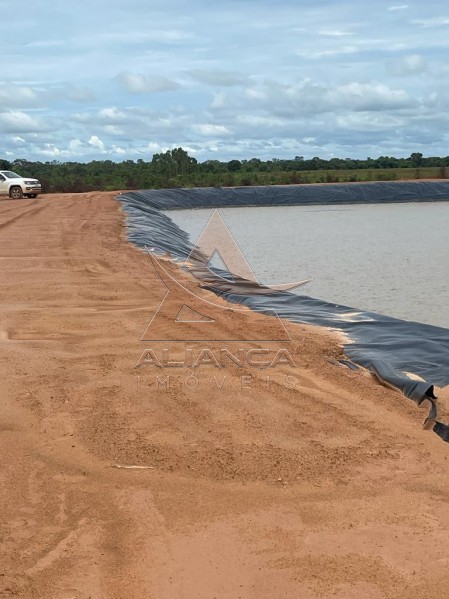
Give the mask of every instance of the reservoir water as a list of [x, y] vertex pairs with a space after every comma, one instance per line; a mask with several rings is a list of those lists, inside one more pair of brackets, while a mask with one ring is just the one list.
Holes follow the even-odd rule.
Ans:
[[[263, 284], [285, 283], [305, 279], [312, 280], [297, 293], [363, 310], [368, 310], [395, 317], [449, 328], [449, 202], [428, 202], [421, 203], [321, 206], [251, 207], [219, 208], [220, 213], [259, 280]], [[212, 215], [212, 209], [170, 210], [167, 214], [175, 223], [190, 234], [190, 239], [194, 243]]]

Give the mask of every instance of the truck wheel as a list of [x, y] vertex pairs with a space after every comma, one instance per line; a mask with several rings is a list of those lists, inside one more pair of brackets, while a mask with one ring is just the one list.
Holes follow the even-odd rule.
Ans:
[[17, 186], [14, 186], [10, 188], [10, 190], [9, 194], [11, 199], [19, 199], [23, 198], [23, 193], [21, 187]]

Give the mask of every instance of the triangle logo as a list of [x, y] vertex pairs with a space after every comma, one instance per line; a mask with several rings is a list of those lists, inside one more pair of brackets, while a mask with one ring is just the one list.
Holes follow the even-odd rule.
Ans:
[[[164, 263], [153, 254], [149, 252], [151, 263], [157, 277], [166, 291], [164, 296], [142, 337], [140, 341], [165, 342], [187, 341], [191, 342], [208, 341], [214, 342], [223, 341], [239, 342], [244, 341], [260, 341], [289, 342], [291, 338], [283, 323], [274, 310], [268, 309], [262, 314], [250, 311], [245, 307], [238, 309], [223, 303], [218, 304], [206, 297], [202, 297], [187, 288], [179, 281], [164, 267]], [[174, 323], [174, 328], [169, 324]]]
[[215, 322], [213, 319], [206, 316], [197, 311], [185, 304], [184, 304], [178, 313], [175, 319], [177, 322], [190, 323], [202, 323]]
[[307, 280], [278, 285], [261, 285], [223, 219], [217, 210], [215, 210], [183, 265], [202, 283], [208, 284], [217, 295], [229, 291], [237, 295], [260, 294], [271, 294], [291, 290], [308, 282]]
[[210, 269], [216, 270], [219, 277], [224, 279], [235, 284], [235, 280], [226, 264], [225, 263], [221, 255], [218, 250], [215, 250], [209, 260], [207, 266]]

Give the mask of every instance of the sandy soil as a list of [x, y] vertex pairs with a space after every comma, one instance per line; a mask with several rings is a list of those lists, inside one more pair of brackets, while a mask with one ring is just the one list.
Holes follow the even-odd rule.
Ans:
[[[264, 370], [228, 366], [225, 375], [212, 365], [197, 368], [198, 387], [186, 386], [187, 368], [170, 368], [170, 389], [155, 380], [169, 371], [149, 366], [134, 368], [147, 343], [139, 341], [165, 292], [146, 255], [126, 243], [123, 216], [111, 193], [92, 193], [0, 202], [1, 378], [0, 431], [0, 597], [60, 599], [274, 599], [351, 598], [426, 599], [445, 596], [449, 581], [448, 445], [420, 427], [425, 414], [395, 392], [377, 385], [368, 375], [332, 365], [329, 361], [341, 353], [336, 339], [318, 329], [288, 325], [293, 341], [288, 346], [297, 366], [277, 365], [268, 389]], [[254, 326], [256, 316], [246, 311], [231, 317], [228, 333], [239, 335]], [[194, 284], [170, 264], [166, 268], [191, 290]], [[202, 297], [221, 303], [203, 290]], [[285, 377], [294, 376], [294, 389]], [[443, 390], [443, 406], [449, 397]]]

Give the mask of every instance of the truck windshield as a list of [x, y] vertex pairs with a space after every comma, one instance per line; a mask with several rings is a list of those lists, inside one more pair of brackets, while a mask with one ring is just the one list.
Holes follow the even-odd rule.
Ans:
[[21, 178], [20, 175], [17, 174], [13, 172], [9, 171], [2, 171], [2, 173], [6, 178], [10, 179]]

